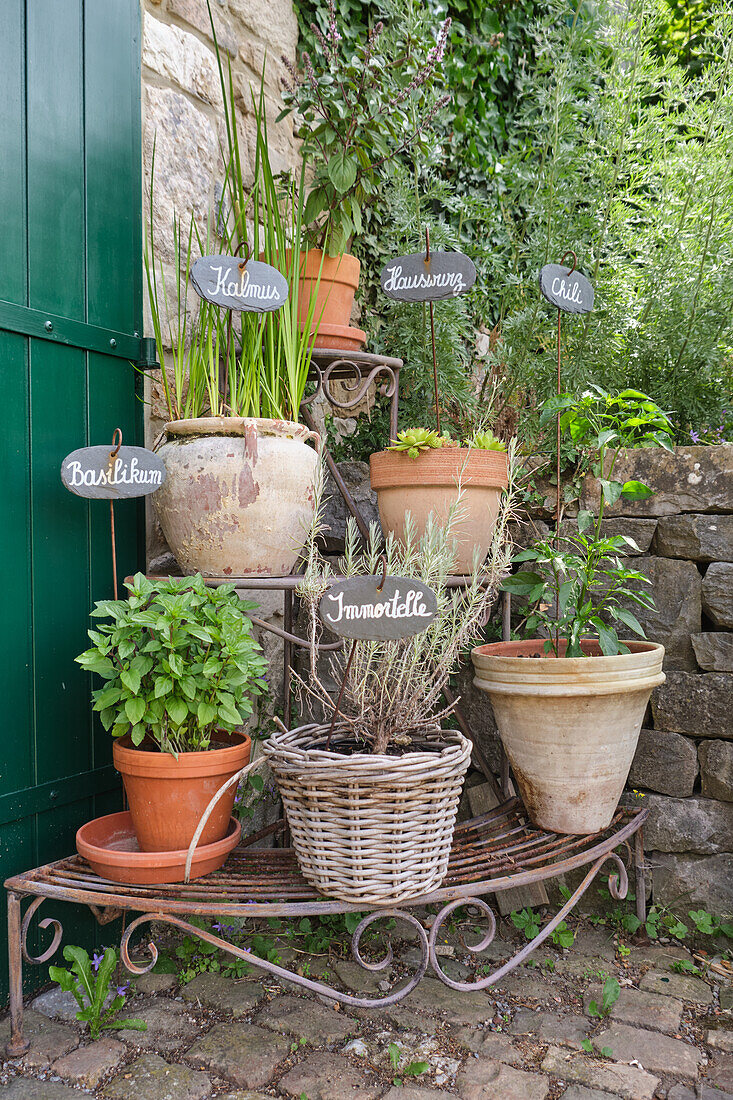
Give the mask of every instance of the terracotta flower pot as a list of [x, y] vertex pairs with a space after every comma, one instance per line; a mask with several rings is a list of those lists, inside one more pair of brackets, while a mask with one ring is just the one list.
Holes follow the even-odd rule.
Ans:
[[[141, 851], [176, 851], [188, 848], [200, 818], [216, 791], [250, 760], [251, 739], [245, 734], [217, 732], [214, 739], [224, 747], [204, 751], [180, 753], [177, 760], [171, 753], [141, 750], [133, 747], [127, 736], [113, 743], [113, 765], [122, 775], [134, 828]], [[211, 844], [223, 839], [229, 827], [235, 793], [233, 786], [218, 802], [203, 831], [200, 844]]]
[[423, 535], [430, 512], [434, 512], [438, 522], [445, 523], [457, 497], [459, 479], [465, 488], [463, 500], [463, 515], [454, 518], [453, 533], [457, 543], [456, 574], [466, 574], [472, 571], [475, 550], [483, 560], [489, 549], [499, 507], [501, 492], [508, 484], [506, 452], [450, 447], [426, 451], [413, 459], [405, 452], [386, 450], [370, 455], [370, 476], [372, 488], [377, 494], [381, 524], [385, 535], [392, 531], [400, 542], [404, 540], [406, 512], [410, 512], [419, 536]]
[[321, 250], [311, 248], [306, 255], [300, 254], [301, 270], [298, 309], [299, 321], [307, 322], [311, 298], [315, 294], [314, 322], [320, 322], [320, 325], [348, 327], [356, 290], [359, 282], [360, 262], [349, 253], [334, 257], [325, 256]]
[[484, 645], [473, 649], [474, 684], [489, 694], [497, 726], [528, 814], [536, 826], [559, 833], [588, 834], [605, 829], [611, 822], [630, 769], [651, 690], [666, 680], [662, 668], [664, 647], [654, 642], [629, 641], [629, 653], [604, 657], [596, 640], [583, 640], [581, 644], [586, 657], [572, 658], [544, 656], [544, 639]]
[[168, 438], [158, 452], [166, 465], [167, 479], [153, 497], [155, 510], [167, 541], [185, 575], [201, 572], [205, 576], [288, 575], [296, 563], [314, 513], [314, 488], [319, 454], [305, 442], [319, 436], [298, 423], [254, 418], [212, 417], [171, 422], [166, 427]]

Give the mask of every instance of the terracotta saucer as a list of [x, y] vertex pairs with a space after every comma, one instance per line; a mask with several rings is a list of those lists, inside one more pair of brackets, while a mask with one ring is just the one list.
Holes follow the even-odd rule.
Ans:
[[[183, 882], [187, 852], [183, 850], [163, 852], [143, 852], [139, 848], [129, 811], [102, 816], [86, 823], [76, 833], [77, 852], [87, 860], [96, 874], [114, 882], [138, 885]], [[232, 817], [225, 837], [217, 842], [199, 846], [194, 853], [190, 879], [201, 877], [219, 868], [239, 842], [241, 835], [241, 823]]]

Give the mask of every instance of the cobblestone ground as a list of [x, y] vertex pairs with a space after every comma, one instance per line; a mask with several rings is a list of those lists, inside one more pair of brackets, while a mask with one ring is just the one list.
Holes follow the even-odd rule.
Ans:
[[[521, 968], [486, 992], [457, 992], [428, 976], [404, 1002], [380, 1009], [352, 1009], [252, 975], [238, 980], [203, 972], [181, 988], [173, 975], [153, 974], [139, 978], [125, 1014], [147, 1020], [147, 1032], [119, 1031], [91, 1044], [76, 1027], [73, 1004], [57, 988], [36, 997], [25, 1015], [29, 1054], [3, 1065], [0, 1087], [1, 1100], [74, 1100], [82, 1095], [108, 1100], [253, 1100], [275, 1097], [314, 1100], [431, 1100], [454, 1095], [466, 1100], [611, 1100], [614, 1096], [635, 1100], [733, 1100], [733, 988], [709, 972], [706, 979], [672, 968], [692, 955], [676, 943], [634, 947], [622, 958], [610, 932], [583, 925], [570, 951], [540, 948], [534, 966]], [[390, 968], [374, 973], [333, 957], [294, 955], [283, 961], [344, 989], [376, 996], [402, 984], [417, 953], [414, 944], [402, 943]], [[477, 962], [460, 949], [444, 945], [443, 966], [450, 977], [460, 982], [517, 947], [496, 941]], [[591, 1012], [607, 975], [619, 979], [621, 994], [606, 1019]], [[0, 1042], [7, 1042], [8, 1020], [0, 1022]]]

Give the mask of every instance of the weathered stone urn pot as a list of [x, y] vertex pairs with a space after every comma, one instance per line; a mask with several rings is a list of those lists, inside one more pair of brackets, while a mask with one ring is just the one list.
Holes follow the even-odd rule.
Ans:
[[158, 451], [166, 466], [167, 480], [154, 497], [155, 510], [168, 543], [184, 573], [216, 577], [255, 575], [289, 575], [305, 542], [314, 511], [314, 486], [320, 459], [308, 440], [319, 442], [318, 434], [294, 422], [257, 418], [211, 417], [175, 421], [166, 425], [167, 439]]
[[629, 641], [629, 653], [603, 657], [598, 643], [591, 639], [580, 642], [586, 656], [577, 658], [545, 656], [543, 639], [481, 645], [472, 651], [475, 685], [489, 694], [499, 733], [530, 819], [536, 826], [553, 832], [586, 835], [606, 828], [611, 823], [634, 757], [644, 714], [652, 689], [666, 680], [662, 668], [665, 647], [654, 642]]

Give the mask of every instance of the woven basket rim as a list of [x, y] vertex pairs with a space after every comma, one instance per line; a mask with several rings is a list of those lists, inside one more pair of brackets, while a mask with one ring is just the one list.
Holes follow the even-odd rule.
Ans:
[[[263, 744], [263, 751], [271, 761], [276, 759], [279, 766], [285, 763], [293, 767], [338, 768], [342, 773], [356, 768], [363, 773], [377, 768], [381, 771], [386, 768], [399, 771], [405, 769], [413, 771], [422, 767], [433, 768], [454, 758], [460, 759], [472, 749], [471, 743], [459, 730], [434, 727], [437, 743], [441, 744], [440, 752], [415, 751], [394, 755], [363, 752], [347, 756], [330, 750], [304, 747], [299, 743], [308, 735], [313, 737], [328, 731], [329, 723], [304, 725], [288, 731], [275, 731]], [[351, 726], [338, 724], [334, 727], [334, 735], [351, 734]]]

